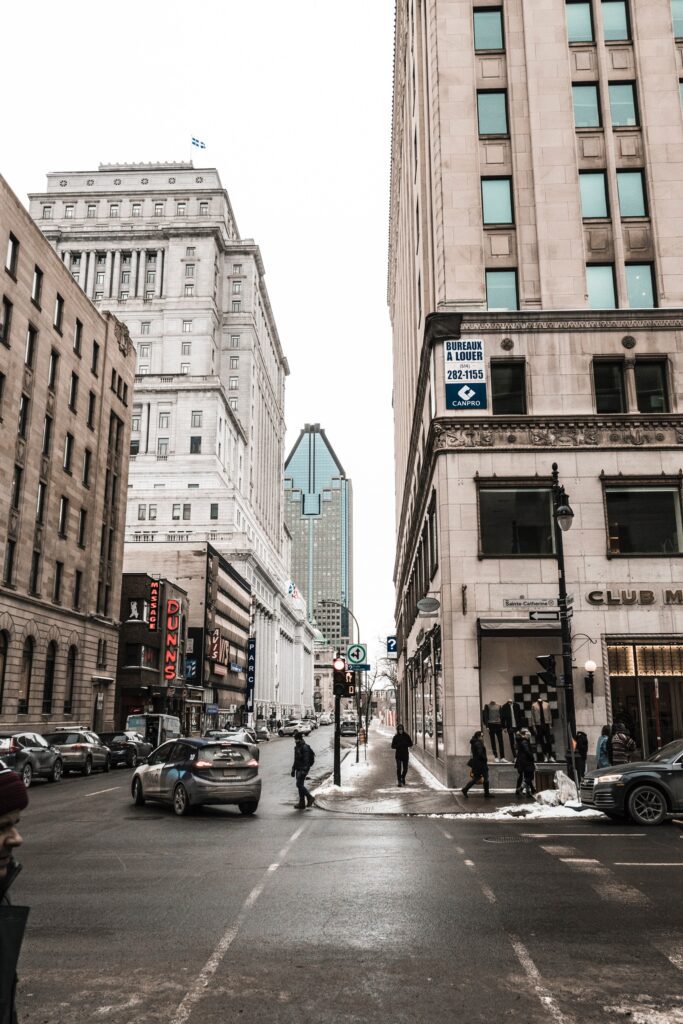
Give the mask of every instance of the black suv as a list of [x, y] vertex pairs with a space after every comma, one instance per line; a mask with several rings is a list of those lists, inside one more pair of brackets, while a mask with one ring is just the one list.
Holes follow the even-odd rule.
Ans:
[[0, 757], [7, 766], [20, 774], [27, 789], [30, 785], [33, 779], [37, 777], [47, 778], [51, 782], [58, 782], [63, 776], [63, 762], [59, 751], [48, 743], [41, 735], [30, 731], [18, 732], [0, 732]]
[[603, 812], [609, 817], [616, 820], [630, 818], [637, 824], [651, 826], [661, 824], [664, 820], [683, 814], [683, 738], [669, 743], [645, 760], [592, 771], [585, 775], [581, 784], [581, 801], [585, 805]]
[[153, 745], [144, 741], [137, 733], [124, 731], [119, 732], [99, 733], [99, 737], [103, 744], [108, 747], [111, 753], [110, 763], [113, 768], [122, 765], [130, 768], [134, 768], [153, 751]]

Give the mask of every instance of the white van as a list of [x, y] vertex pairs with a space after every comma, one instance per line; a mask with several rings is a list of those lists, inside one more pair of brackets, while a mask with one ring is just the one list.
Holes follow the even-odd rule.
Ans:
[[180, 719], [170, 715], [149, 713], [151, 714], [135, 714], [127, 716], [126, 725], [126, 730], [139, 733], [147, 743], [152, 743], [155, 748], [167, 740], [176, 738], [181, 735], [181, 726]]

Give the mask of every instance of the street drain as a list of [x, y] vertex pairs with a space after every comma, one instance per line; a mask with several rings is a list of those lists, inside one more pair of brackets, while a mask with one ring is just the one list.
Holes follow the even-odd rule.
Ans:
[[503, 835], [505, 836], [487, 837], [482, 840], [487, 843], [504, 844], [515, 843], [526, 844], [531, 843], [530, 839], [518, 836], [510, 835]]

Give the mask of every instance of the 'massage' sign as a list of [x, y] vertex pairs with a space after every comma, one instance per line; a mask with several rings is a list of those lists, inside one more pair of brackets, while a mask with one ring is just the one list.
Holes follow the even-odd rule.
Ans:
[[164, 669], [164, 677], [169, 683], [176, 679], [179, 662], [179, 645], [180, 615], [181, 605], [179, 601], [171, 598], [167, 601], [166, 618], [166, 639]]

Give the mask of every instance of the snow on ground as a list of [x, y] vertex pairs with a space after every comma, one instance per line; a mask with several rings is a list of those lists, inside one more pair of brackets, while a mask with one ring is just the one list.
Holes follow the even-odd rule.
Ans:
[[604, 1010], [606, 1015], [605, 1019], [613, 1021], [628, 1021], [628, 1024], [683, 1024], [683, 1008], [670, 1006], [665, 1010], [657, 1009], [653, 1005], [637, 1007], [632, 1004], [628, 1006], [623, 1005], [605, 1006]]
[[577, 803], [561, 806], [548, 806], [537, 804], [512, 804], [488, 813], [484, 812], [453, 814], [433, 814], [429, 817], [450, 818], [456, 819], [501, 820], [508, 821], [517, 819], [525, 821], [542, 819], [546, 820], [566, 818], [576, 819], [580, 816], [582, 820], [587, 819], [601, 819], [605, 816], [601, 812], [593, 810], [579, 811], [581, 805]]

